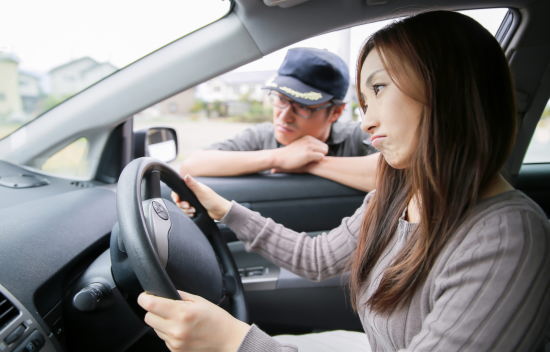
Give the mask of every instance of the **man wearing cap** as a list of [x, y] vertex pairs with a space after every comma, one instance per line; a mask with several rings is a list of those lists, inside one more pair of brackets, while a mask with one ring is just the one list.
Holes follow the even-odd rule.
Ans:
[[294, 48], [289, 50], [275, 78], [268, 82], [264, 88], [269, 90], [269, 97], [273, 107], [273, 123], [260, 124], [243, 131], [232, 138], [210, 146], [205, 150], [193, 153], [184, 162], [181, 167], [181, 175], [189, 174], [195, 176], [233, 176], [254, 173], [266, 170], [273, 172], [298, 172], [314, 174], [362, 190], [370, 190], [374, 188], [376, 166], [379, 154], [368, 155], [377, 152], [367, 141], [368, 137], [361, 129], [359, 123], [353, 122], [343, 123], [338, 121], [345, 107], [344, 99], [349, 85], [349, 74], [347, 66], [340, 57], [328, 51], [310, 48]]

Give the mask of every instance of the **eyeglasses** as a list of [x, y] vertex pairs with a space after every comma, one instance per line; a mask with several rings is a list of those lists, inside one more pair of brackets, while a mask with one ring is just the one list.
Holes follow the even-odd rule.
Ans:
[[318, 107], [312, 108], [298, 103], [289, 99], [282, 95], [272, 91], [269, 94], [269, 98], [272, 105], [277, 108], [282, 109], [286, 109], [291, 106], [293, 112], [297, 115], [305, 119], [309, 119], [314, 112], [336, 105], [335, 103], [331, 102]]

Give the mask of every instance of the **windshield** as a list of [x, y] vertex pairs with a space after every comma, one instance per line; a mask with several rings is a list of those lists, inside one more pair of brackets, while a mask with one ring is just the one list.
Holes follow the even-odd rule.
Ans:
[[28, 1], [10, 1], [2, 3], [2, 11], [5, 15], [0, 23], [0, 140], [51, 108], [107, 76], [174, 40], [179, 38], [224, 16], [230, 9], [230, 0], [171, 1], [164, 0], [142, 2], [129, 0], [106, 1], [100, 0], [89, 1], [53, 0], [47, 1], [32, 0]]

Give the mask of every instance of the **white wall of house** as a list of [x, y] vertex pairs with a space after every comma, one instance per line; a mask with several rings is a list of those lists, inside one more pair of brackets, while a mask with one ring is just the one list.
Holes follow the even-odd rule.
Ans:
[[82, 57], [84, 58], [77, 59], [57, 67], [51, 70], [48, 75], [49, 75], [51, 94], [57, 96], [63, 96], [75, 94], [85, 88], [115, 71], [116, 71], [116, 67], [108, 63], [99, 63], [95, 60], [89, 57]]
[[21, 96], [32, 96], [36, 97], [41, 96], [42, 92], [40, 84], [40, 78], [34, 75], [19, 71], [19, 88]]
[[76, 60], [70, 62], [53, 69], [49, 72], [51, 95], [61, 96], [73, 94], [81, 89], [82, 85], [82, 72], [87, 70], [96, 65], [97, 65], [97, 62], [91, 58], [87, 57]]
[[238, 101], [245, 97], [251, 100], [263, 101], [265, 96], [265, 92], [262, 88], [267, 80], [275, 74], [275, 71], [252, 71], [248, 72], [236, 71], [232, 71], [214, 78], [197, 86], [197, 90], [196, 94], [197, 98], [206, 102], [223, 101], [225, 102]]
[[18, 66], [18, 62], [16, 59], [4, 54], [0, 53], [0, 77], [3, 77], [0, 81], [0, 117], [15, 118], [22, 113], [22, 107], [19, 90], [18, 74], [17, 70]]

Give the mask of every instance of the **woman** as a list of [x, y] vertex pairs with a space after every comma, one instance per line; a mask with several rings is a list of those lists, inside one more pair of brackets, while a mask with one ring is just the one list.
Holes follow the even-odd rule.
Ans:
[[[507, 61], [494, 37], [469, 17], [457, 13], [437, 11], [417, 15], [393, 24], [378, 32], [364, 45], [358, 60], [357, 88], [363, 117], [362, 128], [371, 134], [372, 144], [381, 151], [376, 190], [367, 195], [361, 208], [332, 232], [313, 238], [293, 232], [235, 203], [231, 203], [188, 176], [185, 181], [214, 219], [222, 219], [248, 247], [283, 267], [317, 281], [350, 270], [351, 299], [360, 317], [373, 351], [533, 350], [540, 345], [549, 314], [550, 230], [546, 217], [537, 205], [510, 185], [500, 174], [515, 138], [516, 122], [513, 92]], [[183, 293], [183, 301], [172, 301], [144, 294], [139, 297], [139, 304], [149, 311], [145, 319], [173, 351], [192, 351], [202, 349], [237, 351], [263, 351], [294, 350], [292, 346], [284, 346], [254, 326], [250, 327], [199, 297]]]

